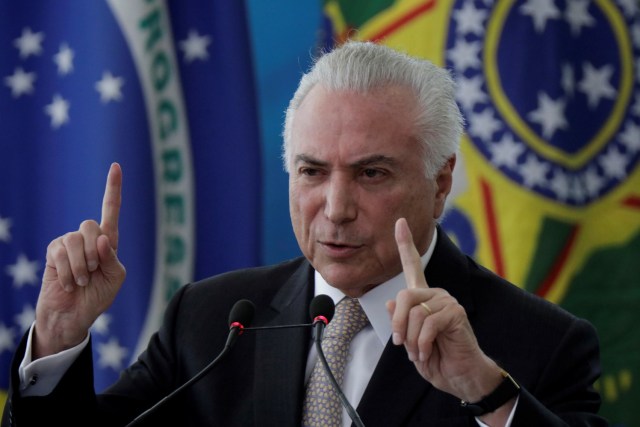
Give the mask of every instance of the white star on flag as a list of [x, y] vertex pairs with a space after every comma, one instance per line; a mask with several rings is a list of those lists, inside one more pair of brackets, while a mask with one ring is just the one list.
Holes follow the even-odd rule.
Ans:
[[489, 146], [492, 155], [491, 159], [492, 163], [499, 167], [504, 165], [509, 168], [513, 168], [517, 167], [517, 158], [524, 152], [525, 148], [522, 144], [517, 143], [512, 136], [509, 134], [504, 136], [500, 141], [494, 143]]
[[540, 124], [542, 128], [542, 134], [544, 138], [551, 139], [556, 131], [559, 129], [568, 129], [568, 123], [564, 115], [565, 101], [560, 99], [554, 100], [545, 93], [540, 91], [538, 94], [538, 108], [535, 110], [529, 113], [528, 118], [533, 122]]
[[28, 304], [23, 307], [22, 312], [18, 314], [14, 317], [15, 321], [20, 327], [20, 331], [25, 332], [30, 328], [33, 323], [35, 319], [35, 310], [33, 306]]
[[543, 185], [546, 181], [546, 175], [549, 169], [549, 165], [545, 163], [540, 161], [533, 155], [529, 155], [520, 170], [522, 175], [525, 186], [531, 188], [535, 185]]
[[0, 217], [0, 241], [6, 242], [7, 243], [11, 241], [11, 236], [10, 231], [11, 223], [12, 223], [10, 218], [6, 218]]
[[20, 254], [15, 264], [9, 265], [5, 268], [6, 273], [13, 277], [13, 284], [15, 288], [19, 288], [26, 284], [36, 285], [38, 282], [37, 272], [39, 268], [39, 261], [30, 261], [24, 254]]
[[634, 153], [640, 150], [640, 126], [635, 125], [632, 123], [628, 123], [623, 131], [620, 135], [620, 141], [626, 146], [629, 151]]
[[571, 28], [572, 35], [579, 38], [582, 27], [591, 27], [595, 26], [596, 20], [588, 13], [589, 2], [586, 0], [575, 0], [568, 2], [566, 11], [565, 12], [565, 17]]
[[590, 108], [595, 109], [602, 98], [614, 99], [616, 95], [616, 91], [610, 82], [614, 70], [611, 64], [604, 65], [599, 69], [595, 68], [591, 63], [585, 63], [583, 66], [583, 78], [578, 84], [578, 89], [586, 95], [588, 99], [588, 104]]
[[95, 332], [103, 335], [107, 334], [109, 330], [109, 324], [111, 323], [112, 317], [107, 313], [103, 313], [97, 318], [91, 328]]
[[65, 42], [60, 47], [59, 51], [54, 55], [54, 61], [58, 68], [58, 74], [63, 75], [69, 74], [73, 70], [73, 66], [74, 52]]
[[190, 30], [187, 39], [180, 41], [179, 44], [184, 53], [184, 58], [187, 63], [189, 63], [196, 59], [205, 60], [209, 57], [207, 49], [208, 46], [211, 42], [211, 37], [204, 35], [200, 36], [196, 30]]
[[483, 81], [479, 75], [470, 79], [462, 76], [459, 80], [456, 90], [458, 100], [466, 110], [471, 111], [476, 104], [486, 102], [488, 98], [487, 94], [481, 88]]
[[103, 368], [110, 367], [117, 371], [123, 368], [123, 360], [126, 356], [128, 352], [126, 348], [121, 346], [116, 338], [112, 337], [107, 343], [98, 344], [97, 350], [99, 355], [98, 365]]
[[457, 23], [457, 32], [463, 34], [472, 34], [481, 35], [485, 30], [483, 25], [487, 15], [487, 11], [484, 9], [479, 9], [474, 6], [473, 3], [465, 3], [462, 9], [453, 12], [453, 16]]
[[632, 17], [637, 13], [638, 9], [638, 7], [637, 0], [619, 0], [620, 7], [624, 10], [624, 14], [628, 17]]
[[570, 185], [569, 180], [565, 173], [560, 170], [555, 170], [553, 177], [550, 182], [550, 187], [556, 194], [558, 198], [563, 201], [567, 200], [570, 192]]
[[124, 83], [124, 79], [121, 77], [116, 77], [112, 75], [108, 70], [103, 73], [102, 79], [96, 82], [95, 86], [96, 90], [100, 93], [101, 102], [106, 103], [110, 101], [119, 101], [122, 97], [121, 88]]
[[69, 121], [69, 113], [70, 103], [59, 95], [57, 93], [53, 98], [52, 102], [45, 106], [45, 113], [51, 117], [51, 126], [54, 128], [58, 128]]
[[501, 122], [495, 118], [492, 109], [486, 109], [480, 113], [470, 116], [470, 129], [473, 135], [477, 135], [484, 140], [489, 140], [493, 138], [493, 134], [501, 128], [502, 126]]
[[549, 19], [560, 17], [560, 12], [552, 0], [527, 0], [526, 4], [525, 4], [520, 7], [520, 11], [523, 15], [530, 16], [533, 21], [535, 30], [539, 33], [542, 33], [545, 29], [546, 24]]
[[587, 192], [582, 183], [576, 176], [572, 176], [569, 181], [569, 191], [572, 198], [578, 202], [583, 202], [587, 196]]
[[25, 72], [21, 67], [17, 67], [12, 75], [5, 77], [5, 84], [11, 88], [12, 96], [15, 98], [17, 98], [24, 94], [31, 94], [33, 91], [34, 80], [36, 79], [36, 72]]
[[482, 46], [479, 42], [469, 42], [463, 39], [458, 39], [453, 49], [449, 50], [448, 55], [452, 62], [454, 63], [455, 69], [461, 72], [470, 67], [475, 69], [481, 65], [480, 53]]
[[584, 177], [586, 189], [588, 193], [592, 196], [596, 196], [604, 185], [604, 180], [602, 176], [598, 172], [595, 166], [591, 166], [586, 172]]
[[18, 38], [14, 40], [14, 45], [20, 52], [20, 57], [24, 59], [32, 55], [40, 55], [42, 51], [42, 42], [44, 38], [43, 32], [33, 33], [29, 27], [25, 27], [22, 32], [22, 35]]
[[9, 351], [13, 350], [14, 346], [14, 338], [15, 332], [12, 328], [8, 328], [2, 323], [0, 323], [0, 354], [5, 351]]
[[600, 163], [605, 173], [609, 177], [613, 177], [622, 179], [626, 177], [626, 171], [627, 159], [616, 147], [611, 147], [606, 154], [602, 156]]

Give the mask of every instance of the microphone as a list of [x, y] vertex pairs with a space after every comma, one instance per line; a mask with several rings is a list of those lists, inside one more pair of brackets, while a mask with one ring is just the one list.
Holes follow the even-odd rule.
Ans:
[[255, 306], [250, 300], [242, 299], [235, 303], [230, 312], [228, 321], [230, 326], [230, 330], [224, 347], [215, 359], [206, 366], [193, 377], [135, 418], [125, 427], [131, 427], [138, 424], [175, 396], [198, 381], [208, 373], [229, 351], [237, 339], [237, 337], [241, 335], [245, 329], [245, 325], [250, 325], [253, 319], [255, 311]]
[[335, 310], [335, 305], [332, 299], [326, 295], [319, 295], [311, 301], [310, 314], [314, 322], [315, 331], [314, 340], [319, 359], [332, 385], [340, 400], [342, 405], [346, 410], [349, 416], [356, 427], [365, 427], [359, 415], [350, 403], [342, 391], [333, 374], [328, 364], [321, 345], [323, 332], [326, 325], [333, 317]]
[[324, 295], [317, 295], [311, 302], [309, 312], [311, 318], [313, 322], [314, 330], [314, 336], [316, 341], [322, 341], [322, 335], [326, 326], [331, 320], [335, 312], [335, 305], [331, 297]]

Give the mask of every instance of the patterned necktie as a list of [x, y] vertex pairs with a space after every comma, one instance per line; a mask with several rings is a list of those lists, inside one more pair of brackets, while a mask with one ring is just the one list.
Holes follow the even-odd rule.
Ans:
[[[322, 348], [330, 368], [338, 384], [342, 385], [343, 377], [351, 340], [358, 332], [366, 326], [369, 322], [358, 300], [346, 297], [338, 303], [333, 318], [326, 328], [322, 341]], [[318, 358], [311, 375], [307, 387], [303, 409], [303, 427], [340, 427], [342, 423], [342, 408], [338, 396], [324, 370], [321, 362]]]

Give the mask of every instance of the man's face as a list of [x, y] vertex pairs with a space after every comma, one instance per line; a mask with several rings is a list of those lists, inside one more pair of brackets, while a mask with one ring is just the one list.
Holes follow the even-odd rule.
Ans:
[[400, 273], [402, 269], [394, 237], [394, 226], [397, 218], [407, 218], [419, 253], [424, 254], [432, 238], [435, 221], [442, 213], [446, 196], [450, 189], [453, 160], [446, 165], [433, 181], [425, 177], [423, 150], [414, 135], [415, 100], [408, 88], [393, 86], [378, 89], [367, 94], [348, 92], [330, 92], [317, 85], [308, 94], [295, 115], [292, 125], [289, 187], [290, 211], [294, 231], [301, 250], [328, 283], [354, 298]]

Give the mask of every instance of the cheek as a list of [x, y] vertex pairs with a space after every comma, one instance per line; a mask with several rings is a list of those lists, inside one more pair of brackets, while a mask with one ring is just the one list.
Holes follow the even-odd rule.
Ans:
[[316, 205], [312, 196], [309, 192], [302, 191], [297, 188], [293, 188], [289, 194], [289, 208], [292, 224], [299, 241], [302, 236], [308, 236], [310, 225], [317, 210]]
[[392, 235], [395, 227], [395, 222], [402, 217], [417, 220], [431, 219], [433, 212], [433, 201], [430, 197], [430, 190], [421, 185], [420, 187], [423, 191], [399, 191], [378, 204], [377, 214], [381, 222], [385, 222], [390, 224], [390, 231]]
[[407, 220], [410, 226], [414, 241], [418, 249], [421, 254], [426, 251], [431, 230], [435, 224], [436, 214], [433, 198], [423, 196], [414, 198], [411, 214], [407, 216]]

